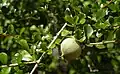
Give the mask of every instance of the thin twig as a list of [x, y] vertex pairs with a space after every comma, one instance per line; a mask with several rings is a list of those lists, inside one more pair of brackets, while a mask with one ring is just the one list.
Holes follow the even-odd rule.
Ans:
[[106, 4], [101, 8], [105, 8], [113, 2], [114, 1], [110, 0], [108, 4]]
[[49, 49], [51, 46], [55, 41], [58, 37], [64, 28], [66, 27], [67, 23], [65, 23], [58, 33], [56, 35], [52, 41], [47, 48]]
[[[14, 67], [19, 65], [21, 64], [15, 63], [14, 64], [4, 65], [0, 66], [0, 68], [9, 67]], [[21, 62], [24, 64], [35, 64], [37, 62], [35, 61], [31, 62]]]
[[112, 41], [105, 41], [94, 43], [90, 43], [87, 45], [95, 45], [104, 44], [111, 43], [115, 43], [117, 41], [114, 40]]
[[[53, 39], [51, 43], [49, 44], [47, 48], [49, 49], [58, 37], [64, 28], [65, 28], [67, 24], [66, 22], [63, 26]], [[39, 64], [41, 60], [44, 56], [46, 53], [47, 52], [44, 52], [37, 61], [37, 62], [34, 67], [30, 73], [31, 74], [33, 74], [35, 70], [38, 66], [38, 64]]]

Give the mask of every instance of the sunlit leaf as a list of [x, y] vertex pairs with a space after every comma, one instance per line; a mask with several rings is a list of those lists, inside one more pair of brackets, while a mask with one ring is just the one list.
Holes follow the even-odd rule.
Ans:
[[0, 73], [1, 74], [9, 74], [11, 70], [11, 67], [5, 67], [7, 68], [2, 68], [1, 72]]
[[91, 25], [87, 24], [89, 25], [84, 25], [84, 28], [85, 36], [89, 39], [93, 33], [93, 27], [92, 29]]
[[25, 50], [21, 50], [20, 53], [22, 56], [22, 60], [25, 61], [33, 61], [33, 59], [31, 55]]
[[21, 28], [20, 32], [20, 36], [25, 30], [24, 26], [23, 28]]
[[86, 20], [86, 18], [85, 20], [84, 18], [80, 20], [80, 24], [84, 24]]
[[25, 39], [21, 39], [19, 43], [22, 47], [23, 49], [28, 50], [29, 48], [27, 41]]
[[102, 9], [99, 9], [96, 14], [96, 19], [98, 20], [102, 18], [106, 15], [106, 10]]
[[71, 18], [69, 15], [66, 15], [64, 18], [65, 20], [71, 24], [74, 24], [74, 20], [72, 16]]
[[63, 30], [61, 34], [61, 36], [67, 36], [68, 34], [72, 34], [72, 32], [67, 30]]
[[105, 47], [105, 46], [101, 44], [102, 45], [94, 45], [99, 49], [104, 49]]
[[22, 55], [20, 53], [16, 53], [13, 58], [12, 61], [12, 63], [19, 63], [17, 64], [21, 63], [22, 59]]
[[75, 24], [77, 24], [79, 20], [79, 17], [77, 16], [74, 17]]
[[103, 23], [96, 23], [95, 26], [96, 28], [101, 29], [101, 28], [104, 29], [108, 27], [109, 25], [109, 23], [105, 22]]
[[8, 57], [6, 53], [2, 52], [0, 54], [0, 62], [4, 64], [7, 64], [8, 60]]

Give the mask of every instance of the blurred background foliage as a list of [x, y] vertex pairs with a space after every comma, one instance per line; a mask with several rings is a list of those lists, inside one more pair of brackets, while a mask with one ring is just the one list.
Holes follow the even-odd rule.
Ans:
[[[47, 53], [44, 57], [40, 63], [38, 68], [36, 69], [35, 74], [37, 74], [37, 72], [41, 74], [64, 74], [65, 70], [67, 70], [67, 74], [102, 74], [100, 73], [109, 74], [120, 74], [120, 33], [120, 9], [119, 11], [120, 5], [120, 0], [0, 0], [0, 66], [0, 74], [28, 74], [32, 69], [34, 65], [35, 64], [26, 64], [23, 62], [31, 62], [35, 61], [40, 57], [43, 52], [47, 52]], [[85, 45], [85, 47], [80, 58], [74, 61], [65, 68], [65, 64], [61, 61], [52, 56], [52, 49], [55, 48], [59, 48], [61, 41], [65, 38], [70, 36], [74, 36], [81, 44], [79, 45]], [[48, 51], [47, 47], [50, 43], [56, 34], [67, 21], [67, 25], [50, 49]], [[8, 65], [10, 64], [18, 64], [18, 66], [10, 67], [11, 66], [2, 67], [2, 65]], [[103, 44], [89, 45], [89, 46], [86, 44], [92, 43], [96, 43], [98, 42], [103, 42]], [[116, 41], [114, 43], [110, 43], [104, 44], [104, 41], [114, 41], [112, 40]]]

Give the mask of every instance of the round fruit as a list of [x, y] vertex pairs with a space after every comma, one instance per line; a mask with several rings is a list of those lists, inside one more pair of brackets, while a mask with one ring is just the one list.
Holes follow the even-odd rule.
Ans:
[[75, 40], [74, 38], [67, 38], [64, 40], [63, 41], [61, 44], [61, 49], [62, 55], [65, 59], [69, 61], [74, 60], [78, 57], [80, 56], [81, 52], [81, 48]]

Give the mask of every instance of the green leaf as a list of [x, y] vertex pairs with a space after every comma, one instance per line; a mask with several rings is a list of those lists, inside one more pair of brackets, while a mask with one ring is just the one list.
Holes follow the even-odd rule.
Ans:
[[0, 73], [1, 74], [9, 74], [11, 70], [11, 67], [5, 67], [7, 68], [2, 68], [1, 72]]
[[82, 10], [77, 6], [72, 6], [73, 9], [79, 12]]
[[91, 1], [84, 1], [83, 5], [86, 6], [90, 5], [91, 3]]
[[12, 63], [16, 63], [20, 64], [22, 60], [22, 55], [19, 53], [17, 53], [13, 56]]
[[96, 35], [99, 39], [103, 34], [98, 32], [97, 31]]
[[102, 49], [106, 48], [104, 45], [100, 44], [96, 45], [95, 45], [98, 49]]
[[86, 18], [85, 20], [84, 18], [80, 20], [80, 24], [84, 24], [86, 20]]
[[38, 28], [34, 25], [33, 24], [30, 28], [31, 31], [38, 31], [39, 32]]
[[82, 42], [85, 41], [86, 37], [84, 34], [83, 37], [78, 41]]
[[[119, 17], [114, 17], [114, 22], [113, 26], [115, 26], [119, 25], [120, 27], [120, 17], [118, 16]], [[113, 20], [112, 19], [112, 21], [113, 21]]]
[[20, 53], [22, 56], [22, 60], [25, 61], [33, 61], [33, 59], [31, 55], [25, 50], [21, 50]]
[[[40, 33], [36, 32], [34, 32], [32, 36], [32, 39], [36, 41], [42, 40], [40, 39], [42, 38]], [[52, 37], [47, 38], [50, 39]]]
[[23, 70], [17, 70], [17, 72], [13, 74], [23, 74]]
[[75, 36], [78, 40], [79, 39], [82, 37], [82, 30], [81, 29], [77, 29], [76, 31], [75, 29]]
[[71, 24], [74, 24], [74, 20], [73, 17], [68, 16], [70, 15], [65, 15], [64, 19]]
[[42, 42], [40, 47], [44, 50], [48, 49], [47, 48], [47, 43], [46, 42]]
[[19, 43], [22, 47], [23, 49], [28, 50], [29, 48], [27, 41], [25, 39], [21, 39]]
[[81, 63], [83, 66], [84, 68], [87, 64], [87, 63], [85, 59], [81, 59], [81, 61], [80, 59]]
[[98, 62], [100, 63], [102, 58], [100, 58], [102, 57], [98, 55], [97, 58]]
[[109, 23], [105, 22], [103, 23], [96, 23], [95, 26], [97, 29], [104, 29], [108, 27], [109, 25]]
[[56, 47], [56, 44], [52, 44], [50, 48], [52, 49]]
[[119, 41], [120, 37], [120, 30], [119, 28], [116, 32], [116, 39], [118, 39]]
[[61, 36], [67, 36], [68, 34], [72, 34], [72, 32], [67, 30], [64, 30], [61, 32]]
[[24, 26], [23, 28], [21, 28], [20, 32], [20, 36], [25, 30]]
[[[107, 40], [110, 41], [112, 41], [114, 38], [114, 31], [109, 31], [108, 34]], [[112, 50], [113, 46], [114, 48], [114, 43], [108, 43], [107, 46], [107, 48]]]
[[11, 23], [8, 27], [8, 33], [10, 34], [14, 33], [14, 27]]
[[116, 56], [116, 58], [120, 63], [120, 56]]
[[77, 24], [79, 20], [79, 17], [77, 16], [74, 17], [75, 24]]
[[117, 60], [112, 59], [111, 62], [113, 66], [114, 67], [116, 68], [114, 69], [118, 69], [119, 63]]
[[106, 15], [106, 10], [102, 9], [99, 9], [96, 13], [96, 19], [98, 20], [102, 18]]
[[87, 18], [86, 17], [86, 14], [85, 14], [81, 12], [80, 12], [78, 16], [79, 16], [80, 20], [83, 19]]
[[0, 55], [0, 62], [4, 64], [7, 64], [8, 58], [7, 54], [3, 52], [1, 52]]
[[3, 32], [3, 28], [4, 27], [0, 26], [0, 34], [4, 33]]
[[111, 12], [115, 12], [119, 10], [119, 2], [115, 1], [117, 2], [113, 4], [113, 3], [109, 5], [109, 8], [113, 11]]
[[92, 29], [91, 25], [87, 24], [89, 25], [84, 25], [84, 28], [85, 36], [89, 39], [93, 33], [93, 27]]
[[63, 40], [61, 39], [56, 39], [55, 44], [61, 44], [59, 43]]
[[114, 46], [114, 44], [112, 43], [108, 43], [107, 46], [108, 49], [112, 49]]

